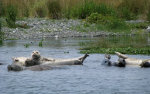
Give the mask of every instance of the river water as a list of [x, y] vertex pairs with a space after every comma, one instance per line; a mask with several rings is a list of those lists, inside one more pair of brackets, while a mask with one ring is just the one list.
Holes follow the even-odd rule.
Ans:
[[[0, 46], [0, 62], [4, 63], [5, 64], [0, 66], [0, 94], [150, 94], [150, 78], [149, 71], [150, 73], [150, 68], [141, 68], [137, 66], [126, 66], [125, 68], [113, 67], [115, 66], [109, 67], [101, 65], [101, 63], [104, 58], [104, 54], [90, 54], [90, 56], [85, 60], [83, 65], [62, 66], [59, 68], [51, 70], [37, 71], [26, 70], [19, 72], [8, 72], [7, 69], [7, 65], [12, 63], [11, 57], [15, 57], [22, 56], [27, 56], [29, 57], [31, 52], [34, 50], [39, 50], [42, 56], [48, 57], [61, 58], [70, 58], [82, 56], [84, 54], [80, 54], [78, 49], [80, 48], [79, 43], [82, 42], [86, 42], [90, 41], [97, 40], [96, 38], [78, 38], [56, 39], [52, 38], [50, 39], [46, 39], [43, 43], [43, 47], [39, 47], [38, 44], [40, 40], [7, 40], [2, 43], [4, 44]], [[143, 55], [129, 55], [132, 57], [141, 58], [145, 58], [145, 59], [149, 58], [149, 56]], [[117, 56], [113, 55], [112, 54], [112, 59], [113, 61], [117, 60]], [[30, 44], [30, 45], [27, 49], [24, 45], [26, 44]]]

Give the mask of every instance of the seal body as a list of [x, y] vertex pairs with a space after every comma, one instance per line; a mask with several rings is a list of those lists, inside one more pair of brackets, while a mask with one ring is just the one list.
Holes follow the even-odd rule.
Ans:
[[145, 59], [131, 58], [125, 55], [118, 52], [115, 52], [118, 57], [124, 59], [127, 66], [128, 65], [134, 65], [144, 67], [150, 67], [150, 59], [145, 60]]
[[84, 60], [90, 55], [86, 54], [85, 55], [77, 58], [67, 59], [56, 59], [52, 61], [48, 61], [42, 64], [56, 65], [82, 65], [84, 61]]
[[124, 59], [119, 58], [117, 62], [112, 62], [110, 61], [111, 57], [111, 56], [106, 54], [102, 63], [102, 65], [113, 66], [121, 67], [125, 67], [126, 63], [125, 63]]
[[52, 69], [51, 65], [82, 65], [84, 60], [90, 55], [86, 54], [85, 55], [78, 58], [68, 59], [57, 59], [49, 58], [41, 57], [40, 53], [37, 51], [33, 51], [31, 55], [31, 58], [23, 57], [21, 57], [13, 58], [13, 63], [7, 67], [9, 69], [7, 70], [14, 71], [19, 71], [27, 69], [34, 70], [41, 70]]

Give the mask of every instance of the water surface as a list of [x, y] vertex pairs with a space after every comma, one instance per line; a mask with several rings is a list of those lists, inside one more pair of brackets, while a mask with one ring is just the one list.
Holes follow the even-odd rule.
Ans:
[[[40, 40], [8, 40], [3, 42], [3, 45], [0, 46], [0, 62], [5, 63], [5, 64], [0, 66], [0, 94], [134, 94], [132, 93], [139, 94], [150, 94], [150, 88], [149, 90], [150, 82], [150, 76], [149, 74], [150, 68], [142, 68], [135, 66], [128, 66], [124, 68], [102, 66], [101, 63], [105, 55], [101, 54], [92, 54], [85, 60], [84, 65], [67, 66], [63, 66], [59, 69], [48, 70], [44, 71], [33, 71], [27, 70], [19, 72], [8, 72], [7, 69], [7, 65], [12, 63], [11, 57], [15, 57], [22, 56], [27, 56], [29, 57], [31, 52], [34, 50], [39, 50], [42, 56], [58, 58], [67, 58], [78, 57], [84, 55], [79, 53], [79, 43], [83, 42], [94, 41], [99, 39], [101, 38], [77, 38], [57, 39], [52, 38], [50, 39], [46, 39], [43, 43], [43, 47], [39, 47], [38, 44]], [[145, 58], [145, 59], [149, 58], [149, 56], [143, 55], [130, 55], [128, 56], [139, 58]], [[117, 60], [117, 56], [113, 55], [112, 56], [112, 60], [115, 61]], [[24, 44], [30, 44], [29, 48], [25, 48]]]

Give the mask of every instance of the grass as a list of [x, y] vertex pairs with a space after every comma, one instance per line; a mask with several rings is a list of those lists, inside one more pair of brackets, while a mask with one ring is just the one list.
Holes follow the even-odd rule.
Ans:
[[60, 2], [57, 0], [49, 0], [47, 3], [48, 10], [49, 16], [53, 19], [57, 19], [61, 18], [61, 9]]
[[1, 45], [4, 38], [4, 32], [2, 32], [1, 28], [2, 30], [2, 22], [0, 18], [0, 43]]
[[25, 48], [29, 48], [30, 44], [25, 44], [24, 46]]
[[[12, 5], [13, 5], [18, 9], [18, 13], [17, 17], [48, 17], [53, 15], [55, 15], [57, 19], [59, 15], [60, 15], [67, 18], [73, 17], [77, 18], [81, 18], [83, 19], [90, 15], [92, 13], [93, 13], [97, 12], [102, 14], [117, 15], [115, 14], [119, 15], [119, 17], [127, 19], [133, 19], [134, 16], [137, 16], [137, 19], [139, 15], [141, 15], [146, 16], [148, 11], [147, 11], [150, 5], [150, 0], [41, 0], [43, 1], [39, 0], [1, 0], [0, 5], [0, 16], [6, 16], [7, 6], [11, 4]], [[52, 2], [52, 6], [51, 4]], [[61, 12], [62, 11], [64, 12]]]
[[150, 23], [150, 7], [149, 7], [147, 15], [147, 19]]
[[147, 42], [147, 40], [149, 36], [147, 35], [138, 35], [136, 36], [131, 36], [133, 37], [127, 36], [114, 37], [108, 36], [110, 37], [104, 37], [100, 38], [93, 42], [84, 43], [80, 43], [81, 47], [81, 53], [105, 53], [114, 54], [115, 50], [116, 51], [126, 54], [148, 54], [149, 56], [150, 52], [150, 47]]
[[16, 27], [16, 23], [15, 25], [17, 14], [17, 8], [16, 7], [12, 5], [8, 5], [7, 8], [7, 12], [6, 21], [9, 27], [14, 28]]
[[43, 47], [43, 38], [39, 43], [39, 47]]
[[137, 48], [128, 47], [126, 48], [88, 48], [90, 49], [86, 48], [86, 51], [84, 48], [82, 51], [82, 48], [80, 52], [83, 53], [101, 53], [106, 54], [104, 53], [111, 54], [115, 54], [115, 52], [120, 52], [124, 54], [143, 54], [150, 55], [150, 48], [148, 47], [138, 49], [140, 48]]

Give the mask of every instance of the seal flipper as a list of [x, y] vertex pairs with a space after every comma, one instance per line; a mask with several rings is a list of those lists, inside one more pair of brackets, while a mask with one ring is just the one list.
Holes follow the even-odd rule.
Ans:
[[129, 57], [125, 55], [118, 52], [115, 52], [116, 55], [120, 58], [127, 59]]
[[78, 59], [81, 60], [82, 64], [83, 62], [89, 55], [87, 53], [82, 57]]

